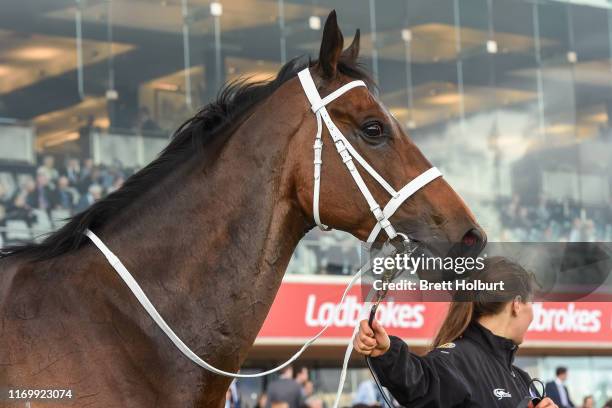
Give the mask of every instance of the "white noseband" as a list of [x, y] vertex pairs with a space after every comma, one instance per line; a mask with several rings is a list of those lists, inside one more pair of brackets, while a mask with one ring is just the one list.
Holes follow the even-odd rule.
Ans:
[[[360, 86], [367, 87], [363, 81], [357, 80], [348, 83], [321, 99], [308, 67], [297, 73], [305, 93], [309, 100], [312, 111], [316, 114], [317, 124], [317, 132], [314, 144], [314, 177], [313, 214], [316, 224], [323, 230], [331, 229], [321, 222], [319, 211], [319, 202], [323, 145], [321, 120], [325, 123], [338, 152], [362, 194], [366, 200], [377, 221], [366, 242], [374, 242], [382, 228], [391, 240], [398, 235], [389, 220], [401, 205], [405, 201], [421, 188], [442, 175], [436, 167], [432, 167], [411, 181], [397, 192], [381, 175], [372, 168], [362, 156], [358, 153], [333, 122], [325, 106], [351, 89]], [[353, 158], [363, 167], [392, 197], [382, 210], [378, 203], [377, 203], [354, 164]]]

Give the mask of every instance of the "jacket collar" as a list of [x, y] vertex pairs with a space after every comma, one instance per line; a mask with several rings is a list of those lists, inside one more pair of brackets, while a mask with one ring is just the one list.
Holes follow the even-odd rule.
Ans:
[[462, 336], [471, 340], [484, 347], [487, 351], [491, 353], [498, 359], [502, 361], [504, 365], [511, 367], [513, 363], [518, 346], [511, 340], [494, 334], [488, 329], [483, 326], [479, 323], [474, 321], [468, 327]]

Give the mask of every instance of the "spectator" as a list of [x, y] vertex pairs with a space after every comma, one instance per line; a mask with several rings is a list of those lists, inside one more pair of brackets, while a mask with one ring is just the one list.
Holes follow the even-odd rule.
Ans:
[[53, 197], [54, 195], [52, 190], [49, 185], [48, 171], [42, 170], [42, 166], [37, 172], [35, 189], [29, 192], [26, 199], [28, 205], [32, 208], [49, 211], [54, 206]]
[[312, 381], [309, 380], [305, 382], [302, 388], [302, 393], [304, 398], [306, 398], [312, 396], [314, 393], [314, 385]]
[[78, 187], [81, 180], [81, 169], [79, 160], [75, 158], [69, 158], [66, 163], [66, 167], [63, 173], [68, 179], [72, 187]]
[[26, 197], [31, 193], [35, 191], [36, 187], [36, 184], [32, 178], [29, 177], [22, 182], [20, 184], [19, 190], [17, 194], [21, 193], [22, 194]]
[[545, 195], [541, 193], [539, 196], [538, 205], [535, 211], [535, 215], [536, 223], [541, 229], [545, 228], [549, 221], [551, 215], [550, 214], [549, 204], [547, 199]]
[[595, 408], [593, 396], [592, 395], [588, 395], [583, 398], [583, 403], [582, 408]]
[[565, 385], [566, 380], [568, 375], [566, 367], [561, 366], [556, 369], [556, 379], [553, 381], [547, 383], [545, 387], [546, 395], [552, 399], [559, 408], [571, 408], [575, 407], [569, 395], [568, 389]]
[[102, 186], [102, 175], [99, 167], [93, 165], [93, 161], [90, 159], [86, 159], [84, 163], [84, 167], [82, 172], [78, 190], [82, 194], [88, 191], [89, 187], [93, 184], [96, 184]]
[[304, 390], [306, 384], [309, 380], [309, 375], [308, 368], [304, 366], [303, 366], [296, 368], [294, 375], [294, 379], [302, 389], [302, 396], [306, 398], [305, 390], [305, 388]]
[[30, 227], [35, 218], [35, 217], [32, 213], [31, 209], [28, 205], [26, 199], [28, 190], [20, 190], [15, 196], [11, 206], [6, 215], [6, 219], [24, 220]]
[[123, 184], [125, 180], [123, 176], [124, 175], [119, 175], [113, 182], [113, 184], [107, 189], [107, 193], [109, 194], [119, 189]]
[[96, 184], [91, 184], [88, 190], [88, 193], [82, 196], [77, 205], [76, 210], [78, 213], [88, 208], [92, 204], [97, 201], [102, 197], [102, 189], [100, 185]]
[[323, 402], [320, 398], [312, 396], [305, 400], [303, 406], [306, 408], [324, 408], [324, 406]]
[[55, 194], [54, 203], [56, 208], [64, 209], [72, 211], [74, 207], [77, 202], [78, 196], [78, 192], [72, 187], [70, 187], [68, 177], [63, 175], [58, 178], [57, 187]]
[[612, 399], [611, 399], [607, 401], [602, 408], [612, 408]]
[[0, 183], [0, 205], [2, 205], [6, 207], [10, 201], [10, 199], [8, 189], [3, 183]]
[[116, 185], [117, 182], [124, 179], [124, 175], [121, 169], [120, 165], [118, 161], [113, 161], [115, 162], [104, 171], [102, 173], [101, 179], [101, 183], [105, 190], [109, 192], [113, 191], [117, 188]]
[[[91, 148], [90, 144], [91, 136], [92, 132], [98, 130], [95, 125], [95, 115], [89, 115], [86, 120], [83, 126], [78, 129], [79, 137], [78, 142], [80, 149], [82, 155], [87, 155], [91, 154]], [[83, 118], [79, 118], [79, 122], [83, 120]]]
[[376, 385], [373, 380], [367, 379], [359, 384], [357, 391], [353, 399], [352, 404], [353, 406], [357, 405], [374, 406], [379, 406], [382, 399], [382, 397]]
[[226, 395], [226, 399], [225, 408], [240, 408], [240, 398], [239, 393], [237, 388], [237, 384], [236, 380], [233, 380], [228, 389]]
[[50, 155], [46, 155], [43, 159], [42, 165], [37, 169], [37, 174], [41, 172], [46, 174], [48, 181], [53, 184], [58, 177], [59, 177], [59, 173], [55, 167], [55, 161], [54, 157]]
[[302, 400], [302, 390], [300, 386], [293, 378], [293, 367], [290, 364], [281, 371], [280, 377], [276, 380], [271, 382], [267, 390], [267, 403], [266, 408], [270, 408], [275, 406], [278, 404], [286, 404], [288, 408], [300, 408]]
[[0, 203], [0, 248], [2, 248], [3, 247], [6, 240], [5, 230], [6, 226], [6, 208], [4, 204]]
[[581, 222], [580, 218], [575, 218], [572, 222], [572, 228], [570, 232], [568, 240], [570, 241], [568, 242], [578, 242], [580, 241], [581, 229]]
[[260, 394], [257, 400], [257, 402], [255, 406], [255, 408], [265, 408], [267, 403], [267, 394], [265, 393], [261, 393], [263, 394]]
[[152, 118], [149, 109], [144, 106], [140, 108], [137, 119], [136, 129], [141, 132], [153, 132], [161, 130], [156, 122]]

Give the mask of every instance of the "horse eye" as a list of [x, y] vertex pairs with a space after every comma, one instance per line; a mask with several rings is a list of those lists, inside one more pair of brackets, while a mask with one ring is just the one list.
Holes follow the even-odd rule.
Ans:
[[384, 136], [382, 123], [378, 122], [367, 122], [362, 128], [363, 133], [368, 137], [373, 138], [377, 138], [383, 136]]

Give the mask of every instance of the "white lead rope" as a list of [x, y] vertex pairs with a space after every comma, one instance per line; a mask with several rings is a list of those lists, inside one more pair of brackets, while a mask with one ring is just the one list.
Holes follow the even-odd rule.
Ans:
[[[224, 371], [213, 366], [202, 359], [191, 350], [178, 336], [166, 322], [156, 309], [135, 279], [119, 259], [102, 241], [99, 237], [90, 230], [86, 229], [85, 234], [96, 246], [103, 254], [110, 264], [123, 280], [142, 306], [150, 316], [177, 348], [188, 358], [197, 365], [214, 373], [219, 375], [236, 378], [252, 378], [261, 377], [279, 371], [293, 362], [331, 326], [333, 319], [331, 319], [315, 336], [310, 339], [288, 360], [284, 363], [274, 368], [264, 372], [253, 374], [241, 374]], [[344, 303], [345, 298], [358, 279], [361, 277], [366, 267], [364, 266], [357, 272], [348, 284], [340, 300], [340, 304]], [[360, 315], [362, 316], [368, 305], [364, 305]]]

